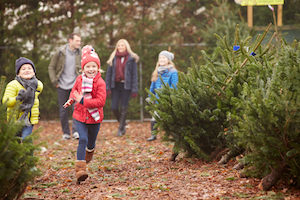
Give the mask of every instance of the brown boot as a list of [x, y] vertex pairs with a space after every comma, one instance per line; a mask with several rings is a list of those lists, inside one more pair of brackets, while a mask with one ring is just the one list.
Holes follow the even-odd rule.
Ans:
[[94, 152], [94, 149], [90, 150], [86, 148], [86, 152], [85, 156], [86, 164], [87, 164], [92, 160]]
[[77, 181], [78, 184], [83, 181], [85, 181], [85, 180], [88, 176], [87, 172], [86, 171], [86, 161], [84, 160], [77, 160], [75, 164], [75, 168]]

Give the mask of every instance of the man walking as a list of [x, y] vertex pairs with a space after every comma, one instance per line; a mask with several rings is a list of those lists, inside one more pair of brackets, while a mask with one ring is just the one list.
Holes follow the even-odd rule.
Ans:
[[[63, 104], [68, 100], [71, 90], [75, 82], [77, 75], [79, 75], [81, 68], [81, 50], [80, 52], [81, 37], [78, 33], [73, 33], [69, 35], [67, 44], [60, 47], [56, 52], [52, 58], [48, 68], [50, 79], [53, 85], [57, 88], [59, 109], [59, 114], [62, 128], [63, 132], [63, 139], [70, 139], [70, 132], [68, 120], [69, 118], [69, 109], [63, 108]], [[79, 139], [79, 135], [75, 127], [72, 122], [72, 128], [73, 138]], [[72, 106], [72, 111], [74, 108]]]

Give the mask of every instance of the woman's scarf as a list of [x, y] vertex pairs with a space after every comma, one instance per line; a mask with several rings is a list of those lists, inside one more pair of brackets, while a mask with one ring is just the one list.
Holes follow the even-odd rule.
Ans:
[[[25, 88], [24, 96], [23, 94], [22, 104], [20, 106], [20, 110], [24, 112], [22, 116], [21, 116], [19, 120], [22, 121], [24, 121], [26, 126], [30, 126], [31, 124], [28, 118], [28, 115], [32, 108], [34, 104], [35, 97], [35, 93], [37, 89], [38, 83], [38, 81], [35, 76], [32, 78], [28, 80], [29, 79], [24, 79], [18, 76], [17, 75], [15, 79]], [[22, 88], [19, 92], [22, 90], [23, 90]]]
[[[89, 99], [93, 98], [92, 97], [91, 93], [93, 89], [93, 82], [94, 78], [88, 78], [83, 72], [82, 77], [82, 91], [84, 98]], [[97, 121], [100, 119], [100, 115], [98, 109], [99, 108], [87, 108], [89, 113], [90, 113], [94, 120]]]
[[118, 51], [116, 51], [116, 81], [119, 82], [125, 79], [125, 76], [124, 75], [126, 63], [128, 59], [128, 55], [129, 55], [127, 51], [121, 53]]

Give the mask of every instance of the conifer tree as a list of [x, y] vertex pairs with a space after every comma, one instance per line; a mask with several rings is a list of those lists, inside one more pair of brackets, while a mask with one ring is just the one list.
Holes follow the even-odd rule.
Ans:
[[291, 46], [283, 42], [281, 47], [277, 49], [276, 59], [272, 61], [266, 59], [264, 65], [271, 69], [266, 73], [260, 73], [252, 84], [244, 83], [241, 98], [237, 100], [236, 104], [240, 109], [241, 114], [237, 116], [237, 124], [234, 129], [233, 134], [238, 137], [238, 142], [244, 146], [247, 151], [244, 161], [248, 164], [244, 172], [247, 174], [259, 177], [264, 177], [260, 185], [261, 189], [268, 190], [282, 177], [293, 179], [294, 183], [300, 184], [300, 128], [300, 69], [300, 42], [294, 42]]
[[[158, 100], [152, 95], [152, 102], [157, 102], [157, 104], [150, 104], [148, 108], [153, 115], [155, 110], [159, 115], [155, 115], [159, 127], [165, 132], [164, 139], [174, 141], [174, 151], [176, 152], [180, 149], [188, 153], [188, 155], [193, 155], [201, 158], [207, 160], [214, 158], [215, 154], [226, 146], [237, 149], [241, 148], [234, 142], [234, 137], [232, 134], [224, 135], [224, 128], [229, 134], [231, 127], [234, 123], [234, 119], [230, 119], [230, 113], [239, 113], [239, 108], [234, 106], [241, 92], [243, 83], [253, 81], [253, 74], [261, 73], [264, 60], [263, 56], [271, 56], [273, 53], [259, 47], [270, 26], [269, 26], [263, 35], [259, 36], [253, 43], [249, 37], [243, 40], [239, 40], [239, 32], [238, 27], [236, 30], [234, 44], [239, 44], [239, 49], [234, 51], [234, 45], [229, 43], [227, 37], [222, 38], [218, 35], [219, 45], [211, 56], [207, 55], [205, 51], [201, 51], [206, 64], [198, 66], [195, 62], [189, 70], [187, 74], [181, 73], [179, 75], [178, 89], [176, 90], [166, 87], [158, 92]], [[252, 51], [257, 53], [254, 59]]]
[[[6, 105], [1, 103], [0, 106], [0, 170], [0, 199], [10, 200], [17, 199], [22, 195], [26, 188], [28, 182], [34, 180], [32, 179], [40, 173], [35, 166], [37, 162], [37, 158], [32, 154], [37, 147], [32, 144], [31, 139], [32, 137], [30, 136], [21, 142], [19, 137], [16, 136], [17, 132], [21, 130], [22, 124], [14, 120], [12, 117], [8, 120], [6, 114]], [[2, 96], [5, 88], [4, 79], [2, 76], [0, 83], [0, 96], [2, 101]]]

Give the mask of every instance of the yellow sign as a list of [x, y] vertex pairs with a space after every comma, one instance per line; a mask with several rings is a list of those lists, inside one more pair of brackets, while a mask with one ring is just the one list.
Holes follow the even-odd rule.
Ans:
[[280, 5], [284, 4], [284, 0], [242, 0], [241, 5], [244, 6], [252, 6], [259, 5], [257, 6], [262, 5]]

